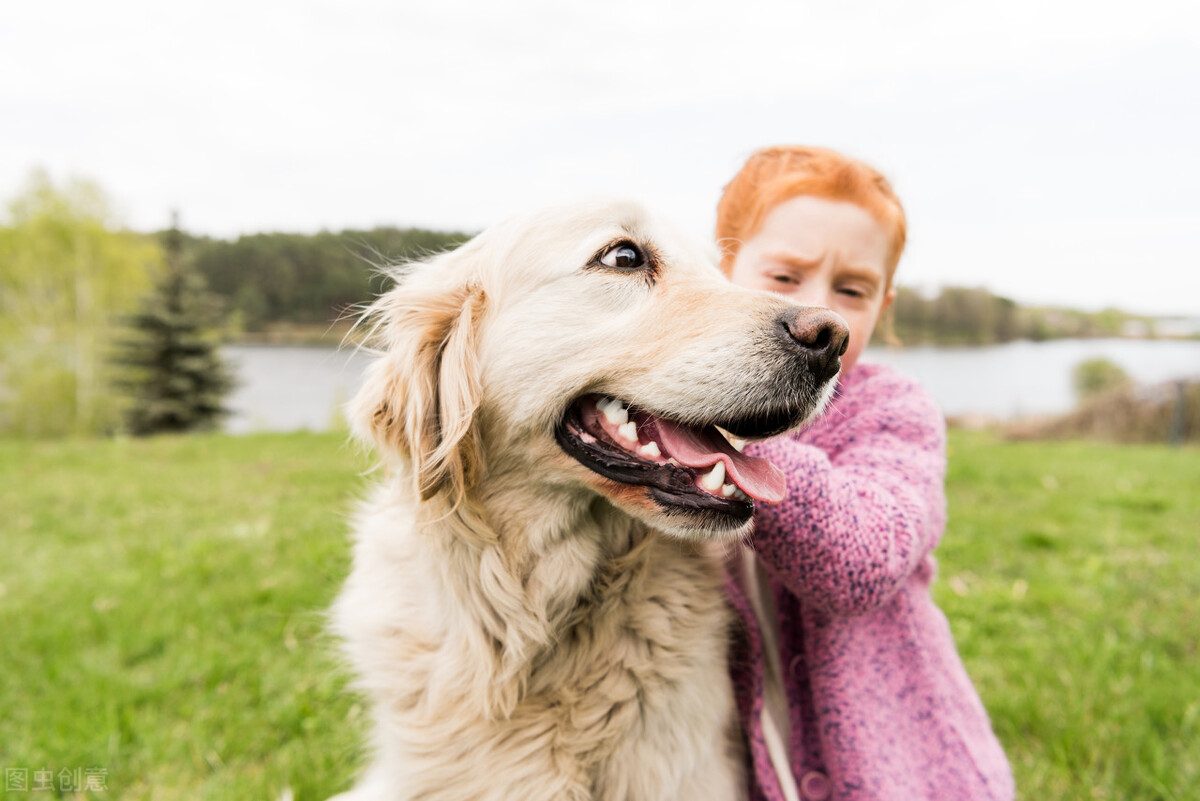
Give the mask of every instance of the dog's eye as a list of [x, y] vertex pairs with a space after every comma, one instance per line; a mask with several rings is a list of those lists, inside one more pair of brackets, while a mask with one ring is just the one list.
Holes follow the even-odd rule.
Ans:
[[629, 271], [641, 268], [645, 263], [644, 254], [638, 246], [631, 242], [623, 241], [613, 246], [601, 254], [598, 260], [603, 266], [620, 270]]

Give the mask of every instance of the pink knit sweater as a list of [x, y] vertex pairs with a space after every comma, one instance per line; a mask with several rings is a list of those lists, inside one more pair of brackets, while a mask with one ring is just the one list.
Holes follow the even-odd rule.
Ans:
[[[958, 657], [946, 619], [932, 601], [929, 590], [936, 568], [931, 552], [945, 529], [945, 435], [942, 414], [918, 384], [881, 365], [859, 364], [842, 377], [838, 397], [819, 421], [800, 432], [750, 446], [748, 452], [771, 459], [788, 475], [788, 497], [781, 505], [759, 508], [752, 546], [766, 570], [778, 620], [777, 639], [789, 714], [790, 741], [787, 745], [801, 798], [842, 801], [943, 799], [957, 801], [1011, 799], [1015, 793], [1010, 769], [980, 701]], [[762, 725], [764, 661], [760, 628], [741, 586], [732, 577], [726, 588], [744, 626], [735, 627], [732, 670], [751, 761], [751, 799], [781, 801], [785, 797], [767, 754]]]

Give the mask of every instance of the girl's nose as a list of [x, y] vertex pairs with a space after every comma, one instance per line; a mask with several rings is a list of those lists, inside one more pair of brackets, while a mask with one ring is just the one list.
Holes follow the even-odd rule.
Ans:
[[793, 299], [802, 304], [810, 306], [830, 307], [830, 293], [826, 288], [812, 285], [813, 282], [802, 287], [801, 290], [792, 296]]

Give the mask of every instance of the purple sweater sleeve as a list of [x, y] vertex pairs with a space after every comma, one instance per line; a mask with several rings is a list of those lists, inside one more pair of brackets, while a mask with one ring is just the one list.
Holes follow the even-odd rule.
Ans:
[[760, 505], [752, 544], [772, 571], [796, 596], [831, 615], [859, 615], [880, 607], [909, 576], [940, 538], [945, 522], [945, 421], [934, 403], [916, 383], [889, 370], [872, 370], [868, 377], [848, 389], [846, 400], [809, 430], [750, 445], [746, 452], [769, 459], [784, 471], [788, 480], [787, 498], [777, 506]]

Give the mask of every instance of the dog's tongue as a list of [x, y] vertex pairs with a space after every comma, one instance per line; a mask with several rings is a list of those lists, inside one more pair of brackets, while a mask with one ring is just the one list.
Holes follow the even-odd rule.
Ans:
[[747, 495], [754, 499], [774, 504], [781, 502], [785, 497], [786, 479], [782, 471], [766, 459], [748, 456], [738, 451], [714, 428], [694, 429], [660, 418], [655, 420], [662, 444], [667, 452], [683, 465], [694, 468], [708, 468], [723, 460], [727, 476]]

